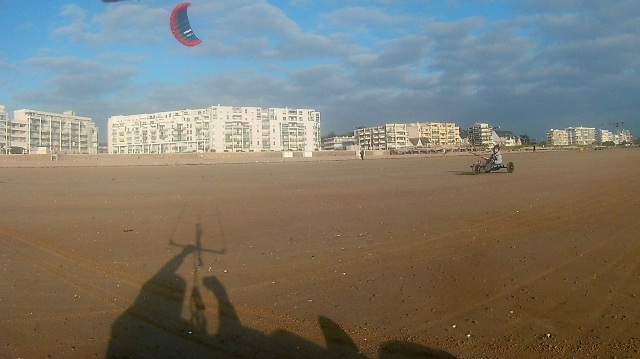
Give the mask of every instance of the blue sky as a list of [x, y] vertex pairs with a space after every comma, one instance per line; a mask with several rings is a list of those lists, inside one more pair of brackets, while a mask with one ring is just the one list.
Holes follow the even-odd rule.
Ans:
[[25, 108], [54, 112], [73, 109], [79, 115], [93, 118], [100, 128], [103, 142], [109, 116], [206, 107], [213, 105], [312, 108], [322, 111], [323, 132], [345, 133], [359, 126], [375, 126], [390, 122], [445, 121], [467, 127], [476, 122], [487, 122], [502, 129], [542, 139], [549, 128], [592, 126], [616, 130], [606, 123], [625, 122], [624, 127], [640, 136], [640, 1], [516, 0], [449, 0], [437, 1], [363, 0], [193, 1], [188, 11], [193, 31], [204, 42], [196, 47], [185, 47], [172, 36], [168, 23], [171, 11], [179, 2], [163, 0], [133, 0], [107, 4], [99, 0], [0, 0], [0, 103], [10, 112]]

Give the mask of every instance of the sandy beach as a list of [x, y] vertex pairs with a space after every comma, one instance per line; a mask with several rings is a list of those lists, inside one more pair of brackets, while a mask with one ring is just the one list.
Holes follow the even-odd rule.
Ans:
[[640, 148], [602, 150], [504, 153], [505, 161], [515, 162], [515, 171], [473, 175], [469, 167], [477, 158], [466, 153], [444, 156], [368, 156], [362, 161], [350, 156], [281, 159], [277, 157], [214, 160], [208, 159], [96, 157], [90, 161], [0, 161], [0, 313], [0, 358], [332, 358], [339, 357], [398, 358], [582, 358], [637, 357], [640, 349], [640, 220]]

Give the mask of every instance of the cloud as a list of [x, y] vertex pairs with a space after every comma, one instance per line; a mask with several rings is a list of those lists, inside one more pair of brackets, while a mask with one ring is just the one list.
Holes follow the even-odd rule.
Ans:
[[292, 33], [298, 33], [300, 29], [297, 23], [284, 14], [282, 10], [268, 3], [257, 2], [259, 3], [244, 6], [236, 8], [219, 17], [213, 21], [216, 25], [235, 36], [283, 36]]
[[393, 67], [409, 65], [409, 64], [418, 65], [424, 61], [429, 51], [431, 42], [428, 36], [420, 35], [409, 35], [404, 37], [387, 41], [382, 41], [378, 46], [385, 48], [376, 58], [372, 65], [376, 67]]
[[329, 37], [316, 34], [302, 33], [295, 33], [282, 40], [274, 51], [268, 53], [269, 57], [283, 60], [300, 59], [337, 57], [342, 58], [354, 52], [358, 51], [358, 46], [346, 44], [341, 41], [333, 37]]
[[144, 62], [149, 57], [142, 55], [129, 53], [115, 52], [105, 52], [107, 53], [102, 53], [98, 55], [98, 59], [103, 63], [120, 63], [139, 64]]
[[15, 66], [1, 59], [0, 60], [0, 71], [13, 70], [16, 68]]
[[132, 4], [119, 4], [115, 6], [108, 6], [104, 13], [93, 16], [89, 21], [87, 18], [86, 11], [76, 5], [68, 4], [63, 9], [60, 15], [71, 20], [70, 24], [55, 28], [52, 32], [53, 38], [68, 38], [74, 43], [92, 47], [98, 47], [108, 44], [116, 43], [131, 44], [148, 44], [160, 42], [166, 36], [168, 25], [169, 11], [165, 9], [153, 8], [144, 5]]
[[36, 72], [46, 72], [52, 74], [45, 82], [41, 89], [28, 89], [20, 91], [13, 96], [18, 100], [27, 103], [35, 103], [56, 108], [62, 107], [66, 104], [89, 102], [115, 95], [132, 84], [131, 79], [139, 73], [136, 68], [124, 66], [112, 67], [93, 61], [85, 60], [70, 56], [64, 57], [44, 57], [30, 58], [23, 61], [23, 65], [32, 69]]
[[333, 28], [340, 27], [368, 29], [372, 27], [380, 27], [387, 28], [408, 23], [409, 22], [414, 22], [418, 19], [409, 15], [395, 16], [390, 14], [381, 8], [375, 8], [359, 6], [357, 7], [347, 7], [335, 10], [320, 17], [321, 22], [324, 27]]
[[313, 1], [311, 0], [289, 0], [288, 4], [293, 7], [298, 7], [305, 8], [309, 7], [313, 5]]

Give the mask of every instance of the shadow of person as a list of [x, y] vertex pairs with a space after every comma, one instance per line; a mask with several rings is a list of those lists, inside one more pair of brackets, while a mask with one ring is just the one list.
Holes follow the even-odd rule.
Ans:
[[[344, 358], [361, 359], [365, 358], [349, 335], [336, 323], [322, 315], [318, 319], [327, 347], [315, 342], [283, 330], [277, 330], [269, 334], [243, 325], [223, 284], [214, 275], [202, 279], [203, 286], [214, 294], [218, 303], [217, 307], [218, 325], [217, 331], [210, 335], [205, 315], [205, 305], [198, 285], [193, 285], [188, 303], [192, 317], [188, 320], [182, 317], [187, 292], [185, 279], [176, 274], [177, 269], [182, 265], [186, 257], [198, 249], [192, 245], [184, 245], [181, 252], [164, 265], [150, 280], [146, 282], [132, 305], [116, 319], [111, 329], [111, 336], [105, 358], [109, 359], [132, 358], [152, 358], [156, 359], [185, 358]], [[444, 359], [455, 358], [451, 354], [412, 343], [398, 342], [388, 342], [383, 345], [380, 352], [380, 359], [403, 358], [421, 358]]]
[[[321, 328], [326, 344], [326, 348], [309, 340], [282, 330], [276, 330], [272, 334], [266, 335], [253, 329], [243, 326], [223, 284], [214, 276], [210, 276], [203, 279], [203, 285], [214, 294], [218, 302], [218, 329], [213, 338], [216, 342], [216, 347], [223, 348], [226, 353], [232, 353], [244, 358], [344, 358], [363, 359], [368, 357], [361, 353], [354, 341], [337, 323], [324, 316], [319, 316], [318, 322]], [[440, 359], [452, 359], [457, 357], [444, 351], [408, 342], [393, 341], [384, 343], [379, 352], [379, 358], [384, 359], [417, 358]]]
[[320, 326], [327, 345], [327, 351], [331, 358], [367, 358], [360, 351], [355, 343], [347, 333], [336, 323], [324, 316], [319, 316], [318, 322]]
[[207, 348], [202, 346], [202, 341], [194, 335], [192, 326], [189, 321], [182, 318], [183, 303], [185, 299], [186, 287], [185, 279], [176, 274], [177, 269], [181, 266], [185, 258], [194, 251], [196, 247], [188, 245], [183, 247], [182, 251], [168, 262], [149, 280], [142, 287], [133, 304], [117, 318], [111, 329], [111, 335], [105, 357], [109, 359], [130, 358], [180, 358], [195, 357], [191, 354], [201, 354], [206, 352]]
[[203, 279], [203, 285], [214, 294], [218, 302], [218, 329], [211, 339], [215, 341], [215, 345], [227, 353], [232, 353], [237, 356], [245, 358], [334, 358], [337, 356], [331, 356], [327, 349], [316, 343], [285, 331], [277, 330], [269, 335], [243, 325], [236, 311], [229, 298], [227, 291], [217, 277], [210, 276]]

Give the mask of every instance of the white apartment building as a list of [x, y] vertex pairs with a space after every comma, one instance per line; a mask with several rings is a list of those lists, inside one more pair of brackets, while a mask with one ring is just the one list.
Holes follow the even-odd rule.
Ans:
[[621, 144], [624, 142], [629, 143], [633, 143], [634, 139], [634, 136], [627, 130], [621, 130], [620, 132], [614, 135], [614, 139], [613, 141], [617, 144]]
[[37, 152], [39, 148], [47, 148], [53, 152], [60, 153], [92, 154], [97, 153], [98, 145], [98, 130], [91, 118], [76, 115], [74, 111], [68, 111], [61, 114], [27, 109], [14, 111], [14, 119], [8, 123], [11, 131], [9, 146], [14, 147], [19, 147], [27, 151], [27, 153]]
[[495, 132], [493, 127], [486, 123], [475, 123], [469, 130], [469, 143], [475, 146], [490, 147], [494, 145], [499, 137]]
[[566, 129], [566, 131], [568, 136], [568, 140], [570, 145], [590, 145], [596, 141], [595, 134], [595, 128], [579, 127], [570, 127]]
[[428, 139], [429, 146], [460, 146], [462, 142], [460, 135], [460, 128], [453, 123], [424, 122], [426, 123], [412, 123], [407, 125], [407, 131], [409, 139], [420, 138]]
[[10, 126], [8, 116], [4, 106], [0, 104], [0, 154], [4, 154], [8, 152], [10, 147]]
[[568, 134], [566, 130], [554, 129], [550, 129], [547, 133], [547, 141], [549, 145], [556, 146], [564, 146], [569, 145], [569, 139]]
[[195, 152], [249, 152], [272, 151], [310, 151], [319, 150], [321, 138], [320, 133], [321, 113], [311, 109], [272, 108], [264, 109], [257, 107], [235, 107], [218, 105], [203, 109], [189, 110], [191, 109], [144, 114], [110, 117], [108, 121], [108, 153], [172, 153]]
[[608, 142], [615, 142], [615, 135], [611, 132], [607, 130], [603, 129], [599, 129], [597, 130], [596, 131], [596, 137], [595, 135], [596, 141], [597, 141], [601, 143]]
[[407, 124], [386, 124], [383, 126], [364, 128], [359, 128], [354, 131], [355, 144], [362, 148], [370, 150], [380, 150], [399, 149], [406, 148], [409, 142], [407, 128]]

